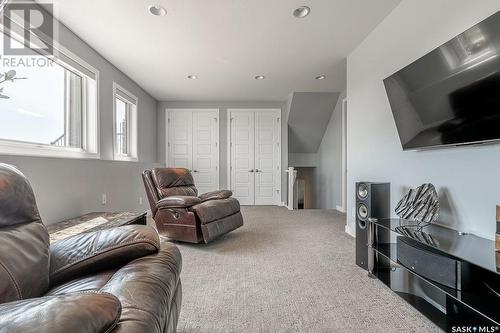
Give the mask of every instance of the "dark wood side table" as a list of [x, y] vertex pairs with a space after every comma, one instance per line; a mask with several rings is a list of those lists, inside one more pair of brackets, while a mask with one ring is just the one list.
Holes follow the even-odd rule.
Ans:
[[77, 234], [99, 230], [134, 224], [146, 225], [146, 213], [120, 212], [93, 212], [84, 215], [47, 226], [50, 237], [50, 241], [54, 242]]

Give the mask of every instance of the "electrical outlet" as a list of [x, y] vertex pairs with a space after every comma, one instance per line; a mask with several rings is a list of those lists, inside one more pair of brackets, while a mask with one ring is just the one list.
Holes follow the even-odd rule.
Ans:
[[139, 197], [139, 205], [142, 205], [143, 203], [143, 198], [141, 197]]
[[106, 205], [107, 203], [107, 197], [106, 193], [103, 193], [102, 196], [102, 205]]

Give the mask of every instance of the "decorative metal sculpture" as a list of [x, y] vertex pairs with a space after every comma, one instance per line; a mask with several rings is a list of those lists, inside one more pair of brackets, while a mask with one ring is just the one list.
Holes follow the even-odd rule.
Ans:
[[426, 183], [414, 189], [410, 189], [408, 193], [401, 199], [395, 209], [396, 214], [401, 218], [418, 222], [431, 223], [436, 221], [439, 215], [440, 207], [436, 190], [432, 184]]

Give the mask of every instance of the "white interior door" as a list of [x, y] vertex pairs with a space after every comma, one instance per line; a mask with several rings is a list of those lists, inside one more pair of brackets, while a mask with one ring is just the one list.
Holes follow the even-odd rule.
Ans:
[[195, 184], [200, 194], [219, 189], [219, 114], [218, 109], [167, 109], [168, 132], [167, 137], [168, 154], [167, 167], [186, 168], [192, 172]]
[[255, 205], [274, 205], [279, 203], [281, 175], [280, 168], [280, 132], [281, 134], [280, 114], [273, 111], [256, 111], [255, 116]]
[[239, 200], [240, 204], [245, 205], [254, 205], [255, 178], [254, 165], [254, 113], [243, 111], [229, 111], [228, 118], [229, 116], [230, 158], [230, 180], [229, 178], [230, 187], [233, 192], [233, 196]]
[[200, 194], [219, 189], [219, 148], [218, 111], [192, 111], [193, 127], [193, 161], [192, 165], [195, 184]]
[[230, 157], [229, 184], [234, 196], [239, 200], [242, 205], [274, 205], [279, 204], [281, 196], [281, 133], [280, 110], [270, 109], [266, 110], [228, 110], [228, 136], [230, 140], [230, 145], [228, 153]]
[[168, 116], [168, 161], [167, 165], [168, 167], [192, 169], [192, 112], [174, 111], [169, 111]]

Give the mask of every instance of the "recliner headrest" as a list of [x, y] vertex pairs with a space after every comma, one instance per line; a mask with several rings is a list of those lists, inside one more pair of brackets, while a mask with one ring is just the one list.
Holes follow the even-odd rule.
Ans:
[[40, 218], [34, 194], [31, 185], [24, 175], [15, 167], [4, 163], [0, 163], [0, 227], [4, 227], [33, 222], [40, 222]]
[[188, 169], [182, 168], [154, 168], [152, 171], [154, 181], [156, 186], [161, 189], [175, 187], [189, 187], [194, 186], [194, 180], [191, 174]]

